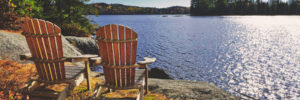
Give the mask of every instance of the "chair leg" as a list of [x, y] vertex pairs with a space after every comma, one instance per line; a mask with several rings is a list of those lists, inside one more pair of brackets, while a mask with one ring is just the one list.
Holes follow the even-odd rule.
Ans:
[[85, 75], [86, 73], [85, 77], [86, 75], [87, 85], [88, 90], [91, 90], [91, 87], [90, 80], [91, 82], [90, 77], [90, 72], [89, 61], [85, 61], [86, 70]]
[[32, 81], [27, 88], [27, 91], [25, 91], [29, 93], [35, 90], [36, 88], [40, 86], [40, 82], [36, 81]]
[[144, 87], [142, 85], [140, 88], [140, 100], [144, 100]]
[[145, 75], [146, 73], [145, 78], [145, 87], [142, 88], [145, 88], [145, 96], [148, 92], [148, 67], [147, 69], [146, 67], [145, 72], [146, 70]]
[[101, 92], [102, 86], [99, 86], [97, 90], [96, 95], [95, 97], [99, 97], [102, 93]]
[[116, 90], [114, 89], [110, 89], [110, 92], [116, 92]]

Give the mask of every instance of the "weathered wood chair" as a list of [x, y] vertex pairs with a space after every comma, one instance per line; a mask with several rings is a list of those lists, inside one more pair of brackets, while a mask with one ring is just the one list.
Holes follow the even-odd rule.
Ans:
[[[57, 99], [64, 99], [67, 95], [69, 90], [78, 85], [82, 82], [84, 78], [84, 73], [87, 80], [89, 90], [91, 88], [89, 75], [90, 71], [89, 66], [89, 58], [93, 57], [97, 57], [97, 55], [84, 55], [73, 57], [63, 57], [63, 51], [61, 35], [61, 29], [56, 25], [50, 22], [38, 19], [32, 19], [26, 21], [23, 25], [23, 35], [25, 35], [27, 43], [30, 49], [30, 54], [20, 55], [21, 59], [25, 59], [34, 61], [39, 77], [39, 78], [33, 81], [28, 87], [26, 93], [31, 96], [41, 96], [43, 91], [36, 91], [35, 89], [40, 86], [39, 83], [49, 84], [66, 83], [71, 84], [63, 92], [57, 95], [51, 94], [44, 96], [58, 96]], [[75, 66], [67, 66], [63, 63], [66, 61], [85, 61], [85, 67]]]
[[[102, 27], [98, 29], [96, 34], [98, 43], [99, 49], [101, 56], [96, 63], [98, 65], [102, 65], [104, 70], [105, 82], [104, 86], [114, 90], [125, 89], [133, 89], [135, 88], [140, 90], [139, 95], [137, 99], [143, 99], [143, 89], [145, 88], [146, 92], [145, 95], [148, 91], [148, 82], [147, 84], [148, 76], [148, 71], [147, 66], [151, 63], [155, 62], [155, 58], [144, 57], [145, 61], [141, 61], [136, 64], [137, 41], [137, 33], [131, 29], [127, 27], [121, 25], [111, 24]], [[141, 69], [135, 69], [139, 67]]]

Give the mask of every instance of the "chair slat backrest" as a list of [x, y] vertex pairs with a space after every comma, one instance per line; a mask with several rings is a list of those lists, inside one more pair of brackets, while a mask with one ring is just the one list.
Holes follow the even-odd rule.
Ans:
[[48, 21], [46, 21], [38, 19], [31, 19], [24, 22], [23, 27], [23, 34], [25, 35], [27, 43], [29, 47], [36, 66], [37, 71], [41, 79], [45, 81], [57, 81], [66, 79], [65, 74], [64, 62], [61, 58], [63, 57], [62, 43], [61, 36], [61, 29], [56, 25]]
[[136, 62], [137, 40], [137, 33], [131, 29], [127, 27], [122, 26], [122, 25], [121, 25], [112, 24], [101, 27], [97, 32], [97, 37], [98, 41], [99, 51], [101, 55], [102, 61], [104, 64], [104, 72], [106, 83], [106, 84], [118, 87], [122, 87], [134, 85], [135, 73], [135, 68], [131, 67], [132, 68], [121, 68], [127, 66], [134, 65]]

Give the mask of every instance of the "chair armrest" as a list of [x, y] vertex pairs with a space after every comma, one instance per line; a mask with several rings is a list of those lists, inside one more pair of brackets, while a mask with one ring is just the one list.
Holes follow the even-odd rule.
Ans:
[[156, 58], [146, 57], [144, 57], [144, 61], [139, 61], [138, 64], [143, 65], [147, 65], [152, 63], [156, 61]]
[[19, 55], [20, 56], [20, 60], [32, 60], [32, 56], [31, 53], [27, 53]]
[[90, 58], [94, 58], [99, 56], [98, 55], [86, 54], [82, 55], [76, 56], [69, 56], [63, 57], [68, 61], [78, 62], [81, 61], [86, 61], [90, 59]]
[[102, 60], [101, 57], [94, 57], [96, 58], [91, 58], [90, 61], [91, 61], [93, 65], [97, 65], [101, 64]]

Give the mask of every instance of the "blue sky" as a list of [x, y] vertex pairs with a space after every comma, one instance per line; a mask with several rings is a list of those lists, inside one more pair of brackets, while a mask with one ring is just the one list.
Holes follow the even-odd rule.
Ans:
[[110, 4], [113, 3], [117, 3], [127, 5], [139, 6], [144, 7], [154, 7], [161, 8], [173, 6], [182, 6], [189, 7], [190, 5], [190, 0], [91, 0], [87, 3], [98, 3], [102, 2]]

